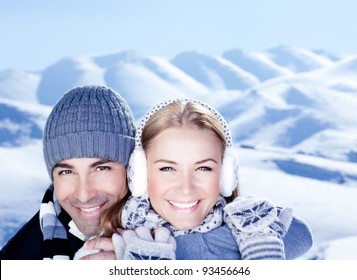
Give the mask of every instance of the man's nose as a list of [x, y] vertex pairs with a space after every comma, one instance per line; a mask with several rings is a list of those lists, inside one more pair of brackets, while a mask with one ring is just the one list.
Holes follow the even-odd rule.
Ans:
[[79, 178], [76, 189], [76, 198], [82, 203], [87, 203], [91, 198], [95, 196], [95, 189], [92, 181], [86, 176], [83, 176]]

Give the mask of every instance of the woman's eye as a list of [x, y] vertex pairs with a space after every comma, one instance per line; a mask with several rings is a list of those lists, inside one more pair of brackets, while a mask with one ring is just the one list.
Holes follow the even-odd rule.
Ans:
[[171, 167], [163, 167], [158, 170], [162, 171], [173, 171], [175, 170]]
[[202, 166], [200, 167], [196, 170], [207, 171], [212, 171], [212, 168], [207, 166]]

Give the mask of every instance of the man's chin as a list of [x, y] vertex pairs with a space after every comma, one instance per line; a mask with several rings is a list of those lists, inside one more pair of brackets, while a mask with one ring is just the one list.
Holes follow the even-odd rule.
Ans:
[[84, 224], [82, 223], [78, 225], [77, 223], [77, 226], [80, 232], [85, 235], [98, 235], [99, 231], [99, 222], [95, 224], [94, 223], [88, 224]]

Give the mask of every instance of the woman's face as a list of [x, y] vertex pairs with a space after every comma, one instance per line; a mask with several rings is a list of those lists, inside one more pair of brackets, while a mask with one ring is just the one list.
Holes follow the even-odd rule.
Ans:
[[155, 137], [146, 150], [148, 169], [148, 190], [151, 203], [156, 212], [176, 228], [181, 230], [194, 228], [204, 219], [217, 201], [219, 194], [222, 155], [221, 144], [217, 136], [212, 131], [193, 128], [170, 128], [162, 132]]

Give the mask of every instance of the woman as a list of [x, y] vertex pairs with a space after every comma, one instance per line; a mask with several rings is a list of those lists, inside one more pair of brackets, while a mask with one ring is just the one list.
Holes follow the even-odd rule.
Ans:
[[[138, 128], [136, 139], [136, 147], [131, 157], [128, 169], [128, 183], [133, 196], [128, 200], [118, 220], [118, 213], [114, 206], [103, 218], [104, 232], [110, 235], [119, 227], [136, 230], [121, 232], [123, 235], [114, 234], [113, 241], [120, 250], [120, 258], [149, 258], [153, 254], [166, 259], [179, 258], [226, 259], [281, 259], [297, 257], [308, 250], [312, 243], [311, 233], [304, 223], [292, 217], [292, 211], [288, 208], [281, 211], [266, 199], [238, 197], [238, 162], [234, 152], [232, 137], [224, 118], [213, 108], [197, 100], [172, 100], [157, 105], [145, 115]], [[160, 227], [160, 237], [154, 241], [147, 229], [153, 230]], [[169, 234], [176, 236], [177, 250], [173, 253], [175, 248]], [[287, 233], [292, 220], [292, 229], [295, 242]], [[182, 237], [191, 233], [193, 237], [188, 241]], [[163, 229], [168, 229], [170, 234], [164, 233]], [[191, 247], [192, 255], [186, 249]], [[206, 252], [197, 256], [196, 252]], [[157, 250], [152, 249], [161, 243]], [[124, 254], [125, 249], [131, 253]]]

